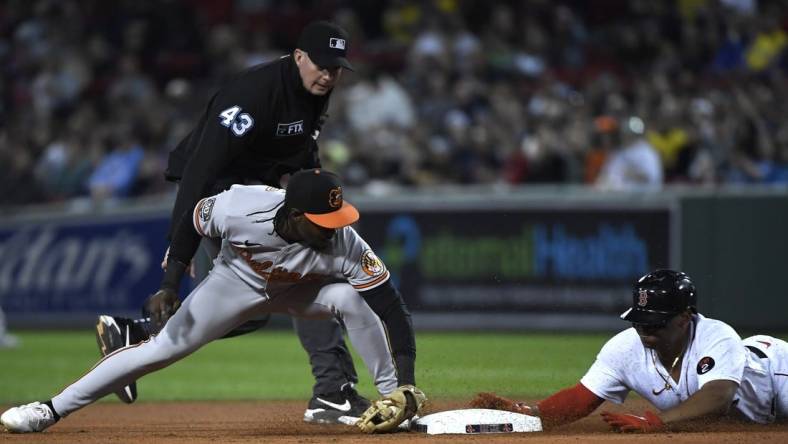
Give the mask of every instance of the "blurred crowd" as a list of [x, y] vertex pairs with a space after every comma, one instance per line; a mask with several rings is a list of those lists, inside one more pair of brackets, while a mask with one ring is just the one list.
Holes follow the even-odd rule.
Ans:
[[302, 26], [315, 18], [329, 18], [350, 31], [353, 72], [346, 72], [333, 96], [320, 144], [324, 166], [339, 172], [350, 185], [363, 186], [392, 183], [407, 185], [577, 183], [608, 189], [657, 190], [667, 183], [716, 184], [788, 184], [788, 128], [787, 87], [788, 4], [780, 0], [576, 0], [487, 1], [469, 0], [408, 1], [138, 0], [8, 0], [0, 3], [2, 80], [0, 110], [0, 205], [15, 205], [81, 198], [95, 201], [173, 192], [162, 176], [168, 153], [190, 129], [213, 91], [233, 74], [291, 51]]

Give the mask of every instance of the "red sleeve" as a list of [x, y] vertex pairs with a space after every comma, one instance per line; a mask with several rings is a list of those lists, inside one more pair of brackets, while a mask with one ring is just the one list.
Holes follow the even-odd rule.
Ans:
[[600, 398], [579, 382], [573, 387], [562, 390], [541, 401], [537, 404], [540, 416], [544, 423], [550, 426], [556, 426], [572, 422], [587, 416], [603, 403], [604, 399]]

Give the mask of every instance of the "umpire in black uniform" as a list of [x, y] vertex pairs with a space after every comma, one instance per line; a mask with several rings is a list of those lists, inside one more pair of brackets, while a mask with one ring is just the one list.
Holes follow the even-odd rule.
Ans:
[[[197, 126], [171, 153], [165, 177], [180, 183], [171, 218], [170, 240], [181, 223], [191, 224], [192, 210], [201, 198], [215, 194], [235, 184], [263, 184], [278, 187], [283, 176], [304, 169], [320, 167], [317, 140], [333, 88], [341, 78], [344, 69], [353, 69], [346, 57], [349, 39], [345, 31], [332, 23], [320, 21], [311, 23], [302, 31], [296, 48], [292, 53], [273, 62], [254, 67], [242, 73], [217, 92], [211, 99]], [[294, 325], [302, 344], [309, 355], [316, 382], [305, 419], [317, 422], [330, 422], [334, 415], [323, 415], [322, 410], [332, 410], [331, 404], [344, 404], [344, 398], [356, 404], [359, 416], [369, 404], [359, 399], [352, 386], [357, 380], [351, 357], [344, 342], [340, 325], [335, 321], [293, 319]], [[191, 230], [190, 242], [171, 246], [163, 286], [177, 284], [198, 248], [200, 238]], [[314, 398], [328, 400], [330, 404], [321, 403]]]
[[[306, 26], [300, 35], [297, 48], [292, 53], [272, 62], [253, 67], [241, 73], [216, 92], [210, 100], [197, 125], [171, 153], [165, 175], [167, 180], [179, 182], [168, 239], [179, 239], [178, 244], [170, 243], [162, 289], [146, 301], [146, 307], [153, 316], [160, 310], [173, 312], [179, 304], [176, 295], [183, 276], [198, 249], [201, 239], [193, 230], [182, 230], [191, 234], [175, 236], [176, 231], [191, 224], [192, 211], [199, 200], [227, 189], [234, 184], [262, 184], [278, 187], [283, 176], [304, 169], [320, 167], [317, 141], [332, 91], [346, 69], [353, 69], [346, 56], [349, 41], [346, 31], [331, 22], [317, 21]], [[339, 417], [358, 417], [369, 405], [369, 401], [358, 395], [353, 386], [358, 379], [338, 322], [331, 320], [306, 320], [293, 318], [295, 329], [303, 346], [308, 353], [316, 383], [304, 419], [309, 422], [328, 423], [340, 422]], [[266, 323], [266, 319], [256, 323], [246, 324], [227, 336], [255, 330]], [[202, 242], [211, 258], [218, 254], [218, 244]], [[350, 402], [350, 412], [346, 407], [346, 400]]]

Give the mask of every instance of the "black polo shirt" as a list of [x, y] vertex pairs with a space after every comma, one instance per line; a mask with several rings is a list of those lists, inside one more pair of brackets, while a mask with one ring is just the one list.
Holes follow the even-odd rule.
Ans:
[[320, 166], [316, 140], [330, 94], [319, 96], [309, 93], [304, 87], [293, 57], [289, 55], [269, 63], [256, 66], [241, 73], [216, 93], [209, 102], [196, 127], [170, 154], [165, 177], [172, 181], [181, 181], [173, 210], [170, 232], [171, 237], [184, 213], [190, 213], [200, 198], [217, 193], [235, 183], [259, 182], [278, 187], [281, 176], [302, 169]]

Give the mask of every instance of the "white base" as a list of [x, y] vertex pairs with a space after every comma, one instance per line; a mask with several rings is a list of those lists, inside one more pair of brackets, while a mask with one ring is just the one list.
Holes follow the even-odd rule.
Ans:
[[542, 431], [542, 426], [540, 418], [512, 412], [488, 409], [460, 409], [434, 413], [412, 421], [410, 430], [430, 434], [466, 434], [532, 432]]

